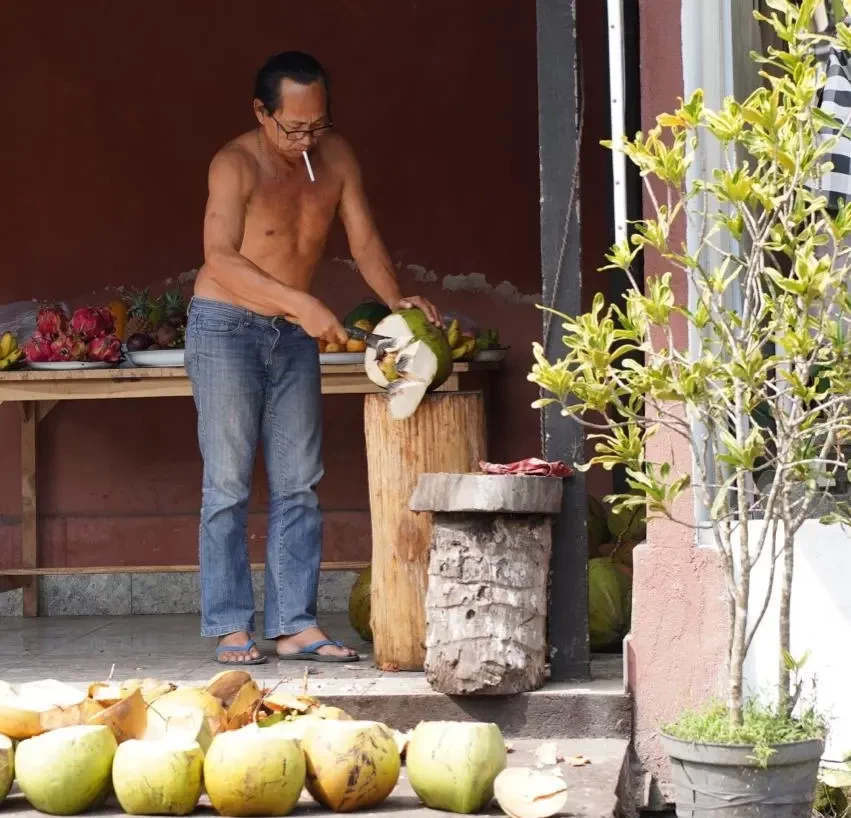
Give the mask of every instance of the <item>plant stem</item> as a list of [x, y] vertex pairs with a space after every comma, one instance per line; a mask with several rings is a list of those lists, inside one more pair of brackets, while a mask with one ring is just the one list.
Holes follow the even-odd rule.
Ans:
[[794, 568], [794, 534], [786, 527], [784, 533], [784, 555], [782, 571], [779, 619], [779, 646], [780, 650], [778, 670], [778, 715], [791, 717], [794, 704], [791, 697], [791, 670], [787, 659], [791, 653], [791, 635], [790, 622], [793, 572]]

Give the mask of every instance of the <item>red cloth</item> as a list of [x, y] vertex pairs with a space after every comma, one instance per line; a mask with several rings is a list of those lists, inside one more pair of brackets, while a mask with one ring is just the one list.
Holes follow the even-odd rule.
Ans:
[[546, 476], [563, 478], [575, 476], [575, 470], [561, 461], [549, 462], [536, 458], [528, 458], [523, 460], [507, 464], [497, 464], [480, 461], [479, 465], [481, 470], [486, 474], [509, 475], [523, 475]]

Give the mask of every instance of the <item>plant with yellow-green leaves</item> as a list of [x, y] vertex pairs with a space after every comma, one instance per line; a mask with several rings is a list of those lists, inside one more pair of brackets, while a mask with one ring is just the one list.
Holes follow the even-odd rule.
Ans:
[[[632, 492], [608, 498], [620, 509], [646, 504], [648, 515], [672, 517], [674, 501], [693, 490], [706, 511], [707, 522], [726, 573], [726, 593], [731, 627], [728, 654], [729, 686], [718, 741], [759, 744], [748, 731], [749, 713], [760, 724], [782, 720], [795, 729], [758, 733], [790, 740], [821, 729], [811, 713], [792, 715], [800, 692], [799, 665], [790, 655], [790, 614], [795, 534], [833, 490], [827, 522], [850, 519], [834, 488], [846, 479], [846, 448], [851, 442], [851, 300], [847, 286], [851, 266], [851, 203], [833, 212], [819, 189], [836, 133], [845, 126], [816, 107], [826, 76], [814, 53], [814, 42], [825, 37], [810, 33], [816, 0], [768, 0], [770, 16], [755, 15], [774, 30], [785, 47], [755, 56], [765, 83], [742, 102], [727, 98], [719, 110], [709, 110], [699, 90], [671, 114], [661, 115], [655, 128], [617, 146], [640, 170], [652, 208], [651, 217], [636, 222], [632, 236], [611, 248], [606, 269], [622, 270], [632, 282], [621, 304], [609, 303], [598, 293], [589, 312], [578, 316], [561, 315], [564, 350], [558, 360], [547, 360], [540, 344], [534, 345], [535, 364], [529, 377], [546, 395], [534, 405], [561, 404], [561, 413], [590, 429], [596, 452], [581, 468], [623, 466]], [[743, 691], [743, 662], [769, 601], [751, 611], [751, 573], [762, 554], [770, 561], [772, 586], [777, 565], [781, 586], [777, 699], [769, 714], [747, 701]], [[647, 442], [662, 431], [688, 442], [694, 471], [661, 452], [655, 460], [648, 456]], [[704, 179], [690, 174], [697, 148], [704, 139], [720, 142], [725, 162]], [[648, 277], [642, 288], [632, 272], [636, 258], [649, 249], [668, 270]], [[835, 40], [851, 50], [851, 29], [840, 23]], [[686, 305], [677, 298], [686, 281], [691, 295]], [[700, 734], [717, 728], [691, 721]], [[687, 224], [697, 240], [683, 240]], [[689, 335], [691, 349], [679, 340]]]

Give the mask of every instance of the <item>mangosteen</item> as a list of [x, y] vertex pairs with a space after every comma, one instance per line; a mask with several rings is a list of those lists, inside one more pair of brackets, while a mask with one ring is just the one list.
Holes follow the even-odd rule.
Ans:
[[148, 351], [157, 351], [163, 349], [160, 345], [156, 343], [152, 343], [148, 348]]
[[126, 344], [128, 351], [133, 352], [143, 351], [150, 348], [151, 342], [152, 339], [146, 334], [142, 333], [135, 333], [127, 339]]
[[155, 342], [161, 347], [166, 348], [172, 345], [178, 338], [178, 332], [176, 328], [167, 324], [161, 324], [156, 331]]

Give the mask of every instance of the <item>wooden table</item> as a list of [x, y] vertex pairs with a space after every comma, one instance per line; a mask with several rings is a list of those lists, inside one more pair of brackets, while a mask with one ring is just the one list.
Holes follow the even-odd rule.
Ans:
[[[38, 533], [37, 425], [60, 401], [74, 400], [179, 397], [192, 397], [191, 383], [183, 367], [161, 368], [121, 368], [66, 371], [23, 370], [0, 373], [0, 403], [19, 403], [21, 422], [21, 479], [22, 511], [21, 566], [16, 568], [0, 568], [0, 592], [23, 587], [23, 612], [25, 616], [38, 616], [39, 576], [62, 574], [183, 572], [199, 570], [197, 565], [45, 567], [39, 565]], [[322, 366], [322, 394], [369, 394], [383, 391], [368, 380], [361, 364], [331, 364]], [[440, 391], [456, 392], [471, 385], [480, 388], [482, 374], [500, 366], [492, 363], [459, 363]], [[322, 563], [325, 570], [359, 570], [368, 566], [369, 562]]]

